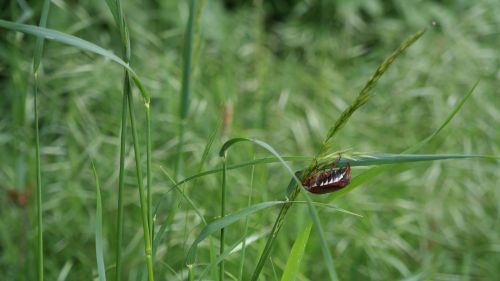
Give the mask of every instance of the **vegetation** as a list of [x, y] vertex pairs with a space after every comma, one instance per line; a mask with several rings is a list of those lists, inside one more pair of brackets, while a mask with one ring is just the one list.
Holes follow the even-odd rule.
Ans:
[[[498, 80], [500, 8], [496, 0], [445, 3], [441, 1], [300, 1], [296, 0], [214, 1], [106, 1], [75, 2], [41, 1], [35, 4], [11, 0], [0, 5], [0, 84], [2, 90], [0, 124], [0, 275], [7, 280], [328, 280], [495, 280], [500, 274], [500, 227], [498, 221], [500, 196], [498, 170], [500, 147]], [[299, 179], [337, 160], [340, 166], [351, 163], [353, 180], [348, 187], [332, 194], [313, 195], [296, 186]]]

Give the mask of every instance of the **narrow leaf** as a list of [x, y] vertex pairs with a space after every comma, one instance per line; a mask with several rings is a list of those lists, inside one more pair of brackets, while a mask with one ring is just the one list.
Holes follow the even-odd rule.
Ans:
[[36, 36], [55, 41], [75, 47], [79, 49], [91, 52], [100, 55], [113, 61], [119, 64], [124, 67], [135, 77], [137, 77], [135, 73], [129, 65], [120, 58], [110, 51], [106, 50], [101, 47], [90, 42], [74, 36], [51, 29], [36, 26], [17, 23], [12, 22], [3, 20], [0, 19], [0, 27]]
[[305, 251], [310, 233], [312, 227], [312, 223], [308, 222], [306, 226], [297, 237], [291, 250], [282, 276], [281, 281], [294, 281], [297, 277], [302, 260], [304, 256]]
[[102, 216], [102, 202], [100, 189], [100, 185], [96, 169], [94, 163], [92, 163], [92, 167], [95, 179], [96, 185], [96, 220], [95, 225], [96, 253], [97, 265], [98, 269], [99, 281], [105, 281], [106, 279], [104, 258], [103, 251]]
[[[36, 43], [36, 44], [33, 63], [33, 73], [37, 73], [40, 64], [44, 46], [44, 39], [39, 37], [38, 36]], [[47, 26], [47, 22], [50, 6], [50, 0], [44, 0], [40, 19], [39, 26], [44, 28]]]
[[194, 264], [198, 244], [205, 239], [210, 235], [217, 232], [222, 228], [226, 227], [250, 215], [267, 208], [278, 205], [286, 203], [285, 201], [270, 201], [256, 204], [238, 211], [234, 213], [227, 215], [223, 218], [210, 222], [202, 231], [195, 240], [191, 246], [188, 252], [186, 260], [187, 265], [191, 265]]

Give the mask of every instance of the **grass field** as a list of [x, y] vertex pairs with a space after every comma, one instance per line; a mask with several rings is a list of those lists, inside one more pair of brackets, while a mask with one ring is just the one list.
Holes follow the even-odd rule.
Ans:
[[[37, 69], [37, 39], [10, 23], [30, 24], [33, 32], [41, 32], [42, 2], [34, 4], [19, 0], [0, 3], [0, 110], [0, 275], [2, 280], [41, 280], [37, 268], [43, 268], [44, 280], [115, 280], [118, 272], [123, 280], [152, 280], [145, 257], [148, 240], [153, 252], [151, 265], [155, 280], [253, 280], [317, 280], [498, 280], [500, 276], [500, 182], [499, 173], [500, 139], [500, 6], [497, 0], [463, 1], [291, 1], [195, 1], [51, 1], [46, 27], [92, 42], [129, 63], [134, 72], [127, 72], [108, 55], [97, 54], [60, 42], [60, 37], [46, 39]], [[292, 175], [258, 140], [272, 147], [279, 156], [294, 158], [287, 162], [294, 171], [308, 168], [340, 114], [349, 107], [380, 64], [406, 39], [425, 27], [427, 32], [396, 59], [372, 91], [368, 103], [357, 110], [330, 142], [331, 146], [324, 154], [342, 151], [341, 158], [352, 160], [353, 187], [346, 192], [317, 195], [301, 191], [293, 205], [269, 202], [283, 201]], [[367, 166], [355, 159], [356, 154], [397, 154], [417, 145], [444, 124], [444, 128], [415, 153], [430, 155], [480, 155], [486, 157]], [[273, 205], [225, 227], [222, 240], [219, 228], [199, 245], [193, 266], [186, 266], [188, 251], [207, 223], [263, 202]], [[282, 206], [290, 206], [268, 258], [261, 256]], [[222, 158], [219, 153], [225, 142], [234, 138], [251, 138], [258, 141], [234, 143]], [[201, 176], [207, 171], [256, 160], [257, 164]], [[123, 235], [118, 235], [120, 203], [123, 207]], [[35, 126], [38, 122], [40, 166], [37, 162]], [[39, 226], [43, 226], [43, 253], [37, 244]], [[217, 263], [221, 241], [226, 254], [223, 263]], [[478, 80], [478, 85], [462, 107], [458, 106]], [[137, 78], [150, 96], [150, 100], [138, 91]], [[96, 182], [91, 163], [95, 166], [101, 193], [96, 192]], [[265, 261], [260, 275], [255, 273], [260, 257]], [[192, 176], [200, 176], [183, 184], [174, 184]], [[455, 109], [456, 113], [450, 123], [444, 123]], [[37, 186], [37, 166], [42, 179]], [[121, 139], [123, 119], [126, 133]], [[117, 271], [117, 254], [122, 258]], [[40, 221], [36, 206], [42, 209]]]

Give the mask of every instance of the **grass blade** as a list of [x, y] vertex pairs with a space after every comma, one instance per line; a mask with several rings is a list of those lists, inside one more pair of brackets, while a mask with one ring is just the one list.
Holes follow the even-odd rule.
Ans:
[[323, 253], [324, 263], [329, 272], [330, 280], [334, 281], [338, 280], [338, 277], [334, 267], [334, 263], [324, 234], [323, 228], [318, 215], [315, 209], [312, 204], [312, 201], [307, 193], [302, 193], [306, 199], [307, 204], [309, 213], [311, 218], [312, 218], [312, 222], [319, 239], [322, 252]]
[[122, 253], [121, 251], [123, 242], [124, 214], [124, 209], [123, 195], [124, 191], [125, 169], [125, 159], [126, 157], [125, 152], [127, 129], [127, 116], [128, 112], [127, 108], [128, 100], [128, 96], [130, 93], [130, 85], [129, 76], [126, 72], [125, 75], [123, 85], [122, 110], [121, 120], [120, 141], [120, 148], [119, 171], [118, 194], [117, 213], [117, 243], [115, 256], [116, 262], [116, 266], [115, 270], [116, 274], [116, 280], [121, 280], [122, 264]]
[[184, 141], [184, 133], [186, 120], [189, 110], [191, 90], [191, 76], [192, 62], [193, 40], [195, 13], [195, 8], [197, 4], [197, 0], [190, 0], [189, 5], [189, 15], [186, 32], [183, 57], [184, 57], [181, 93], [181, 102], [179, 115], [180, 119], [179, 128], [179, 140], [175, 170], [175, 179], [177, 180], [182, 168], [182, 153]]
[[186, 260], [187, 265], [191, 265], [195, 262], [197, 247], [199, 243], [208, 237], [208, 236], [217, 232], [221, 229], [230, 225], [250, 215], [270, 207], [286, 203], [286, 201], [270, 201], [256, 204], [238, 211], [234, 213], [228, 215], [223, 218], [210, 222], [201, 232], [192, 244], [188, 252]]
[[297, 277], [302, 259], [304, 255], [310, 233], [312, 227], [312, 223], [308, 223], [307, 225], [298, 236], [294, 243], [287, 260], [281, 280], [282, 281], [294, 281]]
[[150, 95], [135, 72], [130, 66], [130, 65], [114, 54], [113, 52], [106, 50], [95, 44], [77, 37], [54, 30], [36, 26], [23, 24], [2, 20], [0, 18], [0, 27], [40, 37], [46, 39], [55, 41], [75, 47], [82, 50], [91, 52], [100, 55], [113, 61], [124, 67], [131, 75], [134, 82], [137, 86], [146, 104], [148, 104], [150, 100]]
[[[44, 42], [43, 38], [37, 38], [36, 43], [33, 61], [33, 79], [34, 83], [33, 86], [34, 95], [35, 135], [35, 154], [36, 190], [37, 226], [37, 237], [36, 260], [36, 269], [38, 281], [44, 281], [44, 275], [43, 270], [44, 266], [43, 243], [43, 206], [42, 193], [41, 170], [39, 125], [38, 102], [38, 72], [43, 52]], [[40, 28], [43, 28], [47, 26], [47, 22], [50, 6], [50, 0], [44, 0], [41, 16], [39, 24]]]
[[[192, 244], [189, 249], [186, 259], [187, 266], [195, 264], [196, 253], [198, 245], [201, 242], [211, 235], [217, 232], [221, 229], [230, 225], [253, 214], [273, 206], [286, 204], [290, 201], [269, 201], [255, 204], [237, 211], [237, 212], [229, 214], [222, 218], [217, 219], [211, 222], [206, 225]], [[327, 207], [343, 213], [351, 215], [360, 216], [360, 215], [341, 209], [335, 207], [330, 205], [320, 203], [303, 201], [294, 201], [294, 203], [299, 203], [315, 205], [322, 207]]]
[[146, 160], [147, 164], [146, 169], [146, 180], [147, 202], [148, 224], [150, 233], [149, 233], [151, 241], [154, 241], [154, 227], [152, 207], [152, 190], [151, 184], [152, 186], [151, 163], [152, 159], [151, 150], [152, 150], [151, 145], [151, 113], [149, 104], [147, 104], [146, 109], [146, 122], [147, 126], [146, 139], [146, 152], [147, 150]]
[[96, 252], [96, 256], [98, 271], [99, 281], [105, 281], [106, 279], [104, 257], [103, 251], [102, 216], [102, 203], [99, 180], [96, 169], [94, 163], [92, 163], [92, 167], [95, 179], [96, 185], [96, 222], [95, 226]]
[[139, 143], [136, 126], [134, 110], [133, 105], [133, 95], [129, 92], [128, 99], [128, 106], [129, 116], [131, 123], [131, 127], [132, 133], [135, 159], [136, 175], [141, 207], [141, 217], [143, 226], [144, 240], [145, 253], [148, 272], [148, 281], [154, 281], [153, 273], [152, 250], [151, 239], [148, 221], [149, 216], [148, 215], [147, 199], [144, 193], [143, 181], [141, 163], [140, 153], [139, 148]]
[[131, 69], [129, 65], [120, 58], [110, 51], [106, 50], [101, 47], [90, 42], [77, 37], [54, 30], [42, 27], [11, 22], [10, 21], [0, 20], [0, 27], [40, 37], [46, 39], [55, 41], [97, 54], [109, 59], [119, 64], [124, 67], [135, 76], [135, 72]]
[[[35, 74], [38, 70], [40, 64], [44, 46], [44, 39], [42, 38], [37, 38], [36, 42], [35, 51], [33, 62], [33, 70]], [[39, 27], [45, 28], [47, 25], [47, 21], [50, 8], [50, 1], [48, 0], [44, 0], [39, 25]]]
[[[119, 178], [118, 187], [117, 211], [118, 209], [117, 222], [116, 243], [117, 243], [115, 255], [116, 264], [115, 271], [115, 280], [121, 280], [122, 268], [122, 252], [124, 219], [124, 204], [123, 200], [125, 169], [125, 151], [127, 128], [127, 116], [128, 112], [127, 108], [128, 102], [128, 96], [131, 95], [131, 87], [129, 74], [125, 68], [123, 85], [122, 106], [120, 140]], [[106, 0], [107, 5], [119, 29], [122, 43], [122, 56], [125, 62], [129, 63], [131, 54], [130, 45], [130, 39], [127, 30], [127, 26], [123, 18], [123, 14], [121, 8], [121, 0]]]
[[37, 186], [36, 190], [37, 221], [37, 248], [36, 252], [37, 262], [37, 276], [39, 281], [43, 281], [43, 226], [42, 212], [43, 212], [42, 188], [41, 177], [40, 145], [39, 129], [38, 104], [38, 80], [36, 72], [34, 78], [34, 83], [33, 87], [34, 93], [34, 104], [35, 126], [35, 155], [36, 182]]
[[[229, 170], [237, 169], [255, 165], [274, 163], [281, 162], [280, 160], [275, 157], [267, 157], [253, 160], [238, 164], [230, 165], [226, 168]], [[178, 186], [186, 183], [201, 177], [221, 172], [222, 171], [221, 167], [216, 169], [204, 171], [188, 177], [180, 181], [176, 185]], [[308, 156], [285, 156], [281, 158], [285, 161], [309, 161], [313, 159], [312, 157]]]
[[[221, 218], [225, 218], [226, 193], [227, 168], [226, 162], [227, 158], [226, 159], [226, 154], [225, 152], [223, 156], [222, 154], [222, 171], [221, 202]], [[220, 233], [220, 249], [219, 256], [222, 257], [224, 253], [225, 237], [225, 228], [221, 228]], [[224, 272], [225, 274], [224, 265], [224, 260], [223, 258], [220, 262], [219, 273], [219, 280], [222, 281], [224, 280]]]

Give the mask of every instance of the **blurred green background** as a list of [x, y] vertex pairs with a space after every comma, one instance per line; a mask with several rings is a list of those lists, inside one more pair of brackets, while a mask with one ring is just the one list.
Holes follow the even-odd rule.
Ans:
[[[217, 152], [225, 140], [234, 137], [255, 137], [270, 144], [282, 155], [314, 155], [331, 125], [357, 94], [374, 70], [405, 38], [434, 22], [434, 26], [392, 66], [376, 87], [374, 97], [351, 120], [335, 139], [333, 150], [398, 153], [428, 136], [438, 127], [475, 81], [481, 79], [476, 91], [450, 125], [420, 153], [454, 153], [500, 155], [500, 33], [500, 5], [497, 0], [461, 1], [359, 1], [292, 0], [246, 1], [206, 1], [202, 16], [199, 52], [195, 52], [191, 105], [187, 123], [181, 179], [197, 173], [204, 146], [221, 119], [225, 119], [203, 169], [221, 167]], [[323, 209], [320, 216], [340, 280], [498, 280], [500, 273], [500, 187], [498, 162], [473, 160], [449, 161], [399, 165], [336, 201], [337, 206], [362, 215], [362, 218]], [[40, 118], [44, 212], [45, 280], [89, 280], [96, 277], [94, 238], [95, 186], [88, 159], [94, 159], [102, 183], [106, 264], [112, 268], [114, 261], [122, 68], [101, 57], [47, 40], [40, 77]], [[178, 134], [183, 42], [188, 14], [188, 0], [123, 1], [132, 41], [132, 64], [152, 95], [153, 176], [154, 202], [158, 206], [157, 229], [166, 221], [173, 207], [177, 209], [155, 259], [156, 280], [186, 280], [185, 256], [188, 248], [203, 226], [191, 207], [176, 194], [160, 166], [173, 175]], [[0, 29], [0, 205], [0, 274], [3, 280], [35, 280], [34, 122], [31, 68], [35, 37]], [[48, 27], [86, 39], [118, 54], [121, 50], [118, 33], [104, 1], [52, 1]], [[253, 203], [282, 199], [290, 177], [280, 164], [263, 165], [229, 172], [228, 213], [246, 207], [250, 193]], [[128, 141], [125, 205], [124, 259], [127, 280], [140, 280], [144, 266], [142, 232], [131, 145]], [[279, 280], [295, 237], [310, 219], [305, 206], [293, 206], [260, 280]], [[205, 177], [182, 187], [210, 221], [220, 213], [219, 174]], [[259, 239], [250, 244], [244, 264], [244, 277], [251, 274], [278, 212], [277, 208], [250, 217], [249, 234]], [[315, 234], [311, 235], [297, 280], [325, 280], [328, 276]], [[42, 2], [10, 1], [0, 3], [0, 19], [37, 24]], [[269, 155], [263, 150], [244, 143], [229, 153], [230, 165]], [[201, 244], [196, 270], [201, 271], [209, 261], [208, 244]], [[240, 238], [243, 221], [227, 229], [228, 245]], [[237, 276], [239, 254], [229, 256], [225, 269]], [[145, 133], [143, 108], [135, 98], [142, 142]], [[312, 197], [315, 201], [329, 202], [328, 195]], [[294, 169], [302, 169], [307, 163], [291, 163]], [[364, 168], [354, 168], [354, 178]]]

